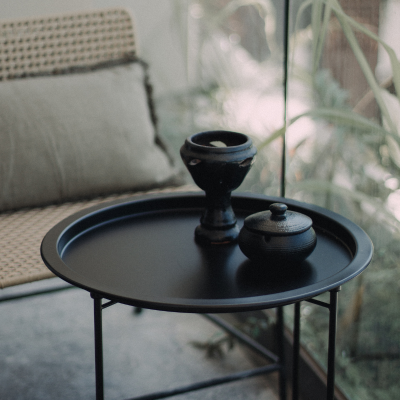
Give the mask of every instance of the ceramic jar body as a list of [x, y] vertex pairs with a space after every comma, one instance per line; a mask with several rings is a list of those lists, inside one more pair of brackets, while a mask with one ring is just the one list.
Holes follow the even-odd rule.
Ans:
[[247, 257], [259, 263], [263, 263], [267, 266], [268, 262], [288, 264], [291, 263], [299, 263], [308, 257], [314, 249], [317, 241], [315, 232], [313, 228], [299, 234], [290, 236], [278, 236], [264, 235], [260, 233], [252, 232], [244, 227], [240, 232], [239, 241], [240, 248]]

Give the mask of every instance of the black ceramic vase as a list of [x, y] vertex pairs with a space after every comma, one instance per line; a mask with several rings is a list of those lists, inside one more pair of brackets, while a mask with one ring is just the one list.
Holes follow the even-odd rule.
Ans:
[[198, 241], [210, 244], [230, 243], [236, 240], [240, 232], [231, 203], [231, 192], [237, 188], [243, 181], [255, 160], [256, 150], [248, 136], [240, 133], [225, 131], [209, 131], [195, 134], [187, 138], [180, 151], [182, 159], [196, 184], [205, 191], [206, 199], [205, 209], [200, 220], [201, 224], [195, 228], [195, 236]]

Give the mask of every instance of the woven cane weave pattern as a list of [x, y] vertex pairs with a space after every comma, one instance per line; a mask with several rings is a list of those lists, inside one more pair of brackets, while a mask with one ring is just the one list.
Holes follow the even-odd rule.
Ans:
[[135, 48], [134, 31], [131, 18], [128, 12], [122, 9], [112, 9], [92, 12], [59, 16], [8, 21], [0, 23], [0, 80], [12, 79], [41, 74], [53, 74], [75, 66], [79, 67], [96, 65], [102, 62], [122, 59], [128, 54], [135, 54]]
[[44, 264], [40, 255], [40, 248], [41, 242], [46, 233], [56, 224], [70, 215], [85, 208], [108, 201], [146, 194], [179, 192], [196, 190], [191, 186], [182, 186], [177, 188], [168, 188], [160, 190], [159, 189], [147, 192], [127, 193], [88, 200], [17, 211], [0, 214], [0, 288], [2, 288], [54, 277]]

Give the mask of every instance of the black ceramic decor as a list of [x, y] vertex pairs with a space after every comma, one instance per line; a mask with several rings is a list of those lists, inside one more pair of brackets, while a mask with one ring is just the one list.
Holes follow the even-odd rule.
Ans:
[[239, 239], [239, 247], [246, 256], [252, 260], [267, 266], [271, 262], [279, 262], [279, 264], [299, 263], [307, 258], [312, 252], [316, 246], [317, 238], [314, 230], [312, 227], [312, 220], [307, 216], [298, 212], [288, 211], [288, 207], [282, 203], [274, 203], [269, 206], [269, 211], [258, 212], [247, 217], [244, 222], [244, 225], [240, 232]]
[[239, 234], [239, 229], [234, 212], [231, 206], [231, 192], [237, 188], [243, 181], [255, 160], [256, 150], [249, 137], [241, 133], [226, 131], [208, 131], [195, 134], [187, 138], [180, 150], [182, 159], [196, 184], [205, 191], [206, 199], [205, 209], [200, 220], [201, 224], [195, 228], [195, 236], [197, 240], [210, 244], [220, 244], [234, 242]]

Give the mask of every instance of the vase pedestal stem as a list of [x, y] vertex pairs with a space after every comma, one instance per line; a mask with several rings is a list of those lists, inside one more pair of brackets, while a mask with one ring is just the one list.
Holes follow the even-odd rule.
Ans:
[[232, 242], [237, 239], [240, 229], [239, 229], [235, 215], [231, 205], [231, 192], [220, 193], [216, 192], [206, 192], [205, 209], [200, 220], [201, 224], [195, 229], [195, 236], [197, 240], [211, 244]]

